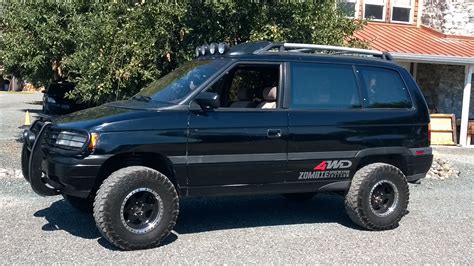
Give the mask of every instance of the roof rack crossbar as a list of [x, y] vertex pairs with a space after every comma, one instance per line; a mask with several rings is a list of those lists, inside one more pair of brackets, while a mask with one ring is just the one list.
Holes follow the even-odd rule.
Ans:
[[351, 55], [369, 55], [380, 58], [386, 60], [393, 60], [392, 56], [388, 53], [374, 50], [355, 48], [335, 46], [323, 45], [310, 44], [296, 43], [282, 43], [274, 45], [276, 44], [268, 46], [257, 53], [266, 52], [271, 49], [278, 48], [279, 52], [302, 52], [302, 53], [314, 51], [328, 51], [335, 52], [332, 54]]
[[345, 52], [349, 52], [363, 54], [367, 54], [381, 56], [383, 55], [383, 52], [372, 50], [356, 48], [342, 47], [338, 46], [320, 45], [311, 44], [289, 43], [284, 43], [283, 46], [285, 48], [304, 48], [316, 50], [340, 51]]

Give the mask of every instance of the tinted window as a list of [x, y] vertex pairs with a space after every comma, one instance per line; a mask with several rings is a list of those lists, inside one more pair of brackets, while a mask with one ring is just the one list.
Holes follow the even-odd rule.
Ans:
[[359, 67], [363, 82], [367, 91], [366, 103], [368, 108], [409, 108], [412, 106], [407, 89], [398, 72], [389, 69], [369, 67]]
[[352, 66], [344, 65], [339, 65], [300, 63], [293, 63], [291, 66], [291, 100], [291, 107], [296, 108], [330, 109], [341, 108], [355, 108], [360, 107], [360, 99]]

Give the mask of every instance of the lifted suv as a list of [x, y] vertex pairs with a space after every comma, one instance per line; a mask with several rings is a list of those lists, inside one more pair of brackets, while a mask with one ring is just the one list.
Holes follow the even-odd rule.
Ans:
[[410, 74], [403, 68], [392, 62], [389, 54], [376, 51], [302, 44], [259, 42], [238, 45], [230, 49], [224, 44], [198, 47], [196, 51], [200, 57], [186, 64], [145, 88], [130, 100], [110, 103], [51, 120], [36, 121], [24, 134], [25, 142], [22, 153], [22, 166], [24, 175], [36, 193], [45, 196], [61, 194], [73, 206], [83, 210], [92, 210], [98, 228], [105, 238], [122, 249], [137, 249], [157, 246], [171, 231], [177, 219], [180, 197], [279, 193], [293, 200], [309, 199], [317, 192], [332, 191], [344, 193], [347, 213], [356, 224], [370, 230], [384, 230], [397, 227], [400, 220], [407, 212], [409, 197], [408, 182], [422, 179], [430, 168], [432, 157], [429, 139], [429, 112], [423, 96]]

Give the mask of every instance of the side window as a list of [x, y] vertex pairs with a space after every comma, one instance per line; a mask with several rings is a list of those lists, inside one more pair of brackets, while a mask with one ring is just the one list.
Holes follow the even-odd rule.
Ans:
[[291, 107], [301, 109], [336, 109], [361, 108], [359, 93], [356, 80], [352, 66], [348, 65], [320, 64], [306, 63], [291, 63]]
[[275, 109], [277, 105], [277, 98], [280, 76], [280, 64], [264, 64], [260, 65], [252, 64], [241, 64], [230, 70], [226, 73], [206, 91], [219, 94], [221, 101], [221, 108], [248, 108], [271, 109]]
[[364, 85], [366, 89], [366, 95], [365, 99], [367, 108], [410, 108], [412, 105], [408, 91], [398, 72], [389, 69], [373, 67], [358, 67]]

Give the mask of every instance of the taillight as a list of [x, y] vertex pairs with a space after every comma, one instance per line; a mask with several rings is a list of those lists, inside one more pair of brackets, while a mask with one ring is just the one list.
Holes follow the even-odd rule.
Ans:
[[431, 125], [429, 122], [428, 127], [428, 146], [432, 145], [431, 144]]

